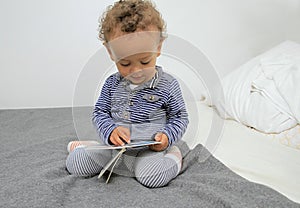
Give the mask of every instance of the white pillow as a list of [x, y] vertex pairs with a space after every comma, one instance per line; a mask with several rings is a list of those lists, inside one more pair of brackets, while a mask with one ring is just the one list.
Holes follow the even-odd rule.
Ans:
[[[278, 133], [295, 126], [299, 121], [291, 109], [293, 103], [289, 103], [288, 99], [292, 100], [297, 103], [300, 103], [300, 93], [298, 89], [300, 90], [300, 84], [295, 82], [287, 87], [278, 90], [281, 86], [276, 85], [275, 79], [275, 75], [284, 74], [288, 75], [292, 69], [300, 77], [300, 65], [295, 64], [295, 60], [300, 57], [300, 44], [290, 41], [286, 41], [258, 56], [252, 59], [229, 74], [222, 80], [224, 99], [220, 96], [216, 99], [212, 100], [212, 104], [223, 117], [227, 119], [233, 119], [246, 125], [266, 133]], [[282, 96], [282, 94], [288, 94], [288, 98]], [[266, 74], [266, 69], [269, 69], [270, 74]], [[294, 109], [297, 113], [300, 105], [298, 109]], [[281, 84], [286, 82], [282, 81]]]

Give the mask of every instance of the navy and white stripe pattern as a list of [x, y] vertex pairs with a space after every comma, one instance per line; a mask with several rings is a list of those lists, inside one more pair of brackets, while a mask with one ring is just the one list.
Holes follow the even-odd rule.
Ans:
[[[170, 146], [183, 136], [188, 124], [188, 116], [178, 81], [170, 75], [164, 72], [161, 67], [157, 66], [156, 68], [157, 72], [153, 79], [131, 90], [129, 81], [121, 77], [119, 73], [116, 73], [110, 76], [106, 81], [94, 109], [93, 116], [93, 122], [100, 136], [103, 140], [105, 144], [109, 144], [109, 137], [114, 128], [120, 125], [125, 126], [131, 129], [131, 139], [134, 140], [136, 138], [149, 139], [153, 138], [154, 134], [158, 132], [163, 132], [169, 137], [169, 146]], [[132, 131], [135, 129], [143, 130], [135, 136], [136, 131]]]
[[167, 185], [171, 180], [177, 176], [179, 171], [178, 170], [179, 167], [175, 160], [169, 158], [165, 156], [165, 152], [163, 152], [145, 151], [141, 153], [137, 159], [135, 166], [135, 171], [134, 169], [136, 179], [142, 184], [147, 187], [153, 188], [157, 187], [161, 187]]
[[103, 167], [104, 167], [111, 158], [111, 151], [109, 150], [95, 151], [89, 151], [88, 153], [84, 147], [76, 147], [68, 156], [66, 162], [66, 167], [69, 172], [70, 173], [75, 175], [84, 176], [91, 176], [96, 174], [100, 172], [102, 168]]
[[[114, 171], [116, 174], [131, 176], [135, 176], [138, 181], [145, 186], [152, 188], [165, 186], [167, 184], [174, 178], [176, 177], [179, 171], [176, 161], [166, 156], [167, 151], [159, 152], [155, 152], [148, 150], [140, 150], [140, 152], [133, 152], [128, 155], [122, 155], [122, 162], [118, 162]], [[67, 170], [72, 174], [80, 176], [92, 176], [98, 174], [101, 170], [104, 165], [108, 162], [110, 153], [106, 151], [88, 151], [83, 147], [77, 147], [71, 152], [67, 158], [66, 163]], [[137, 154], [139, 154], [137, 158]], [[125, 170], [124, 165], [126, 168]]]

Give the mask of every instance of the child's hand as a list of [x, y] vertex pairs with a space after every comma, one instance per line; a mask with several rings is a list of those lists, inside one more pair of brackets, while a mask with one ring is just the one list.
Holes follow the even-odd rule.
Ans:
[[111, 143], [115, 144], [113, 145], [121, 146], [125, 144], [124, 142], [129, 143], [130, 143], [130, 130], [128, 128], [120, 126], [119, 126], [113, 130], [111, 134], [109, 139]]
[[157, 133], [155, 136], [155, 141], [159, 141], [162, 143], [160, 144], [151, 145], [149, 148], [154, 151], [161, 151], [165, 150], [168, 146], [168, 139], [167, 135], [166, 135], [163, 133]]

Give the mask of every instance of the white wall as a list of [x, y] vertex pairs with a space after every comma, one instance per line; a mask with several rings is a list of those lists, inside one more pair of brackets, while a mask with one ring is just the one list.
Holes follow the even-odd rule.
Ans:
[[287, 35], [287, 39], [289, 39], [300, 43], [300, 0], [289, 0], [288, 15], [288, 24]]
[[[71, 106], [74, 89], [78, 75], [89, 59], [102, 46], [97, 37], [97, 21], [99, 16], [113, 0], [91, 0], [87, 1], [79, 0], [0, 0], [0, 90], [0, 109], [15, 108], [31, 108]], [[168, 24], [168, 32], [181, 37], [185, 39], [204, 51], [216, 67], [222, 77], [226, 74], [247, 60], [288, 37], [299, 38], [294, 33], [300, 31], [293, 26], [299, 24], [299, 0], [206, 0], [197, 1], [193, 0], [178, 1], [168, 0], [157, 0], [156, 3]]]
[[286, 15], [286, 9], [288, 5], [287, 0], [204, 0], [200, 1], [186, 0], [184, 4], [190, 6], [182, 6], [174, 5], [169, 7], [162, 1], [158, 2], [163, 14], [168, 14], [167, 19], [169, 23], [169, 31], [185, 38], [190, 41], [205, 52], [211, 59], [217, 68], [221, 75], [225, 75], [236, 67], [243, 63], [251, 57], [256, 55], [265, 49], [279, 42], [285, 38], [285, 29], [287, 20]]

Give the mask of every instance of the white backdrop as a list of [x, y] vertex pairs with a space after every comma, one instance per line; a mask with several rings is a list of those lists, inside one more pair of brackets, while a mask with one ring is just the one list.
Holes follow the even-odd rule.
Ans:
[[[90, 58], [103, 45], [97, 38], [97, 32], [98, 18], [108, 5], [115, 1], [109, 0], [91, 0], [87, 1], [79, 0], [0, 0], [0, 88], [0, 109], [60, 107], [67, 107], [71, 106], [76, 81], [80, 72]], [[300, 40], [300, 11], [299, 0], [203, 0], [199, 1], [193, 0], [178, 1], [168, 0], [156, 0], [155, 2], [167, 23], [169, 33], [180, 37], [190, 42], [204, 52], [214, 65], [221, 76], [223, 76], [252, 57], [286, 39]]]

